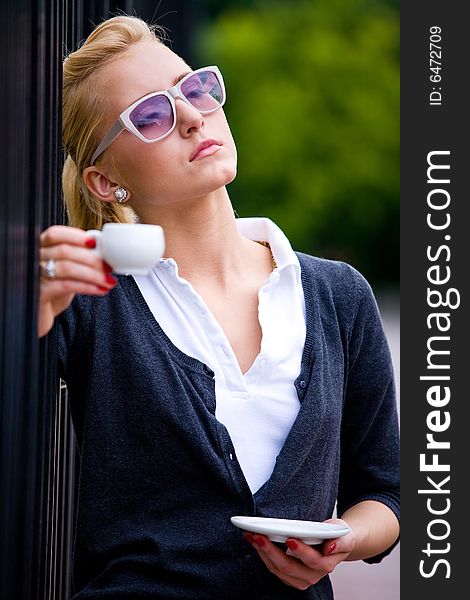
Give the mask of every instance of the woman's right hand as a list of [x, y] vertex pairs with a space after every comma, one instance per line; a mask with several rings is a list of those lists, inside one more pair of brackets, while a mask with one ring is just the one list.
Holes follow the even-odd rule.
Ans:
[[[117, 280], [112, 276], [110, 267], [96, 254], [89, 249], [95, 247], [95, 241], [83, 230], [66, 226], [51, 226], [40, 235], [40, 270], [41, 268], [38, 322], [38, 332], [40, 337], [48, 333], [53, 325], [55, 317], [68, 307], [76, 294], [87, 294], [103, 296], [116, 286]], [[49, 259], [55, 260], [55, 277], [51, 278], [47, 276], [45, 269], [46, 264]]]

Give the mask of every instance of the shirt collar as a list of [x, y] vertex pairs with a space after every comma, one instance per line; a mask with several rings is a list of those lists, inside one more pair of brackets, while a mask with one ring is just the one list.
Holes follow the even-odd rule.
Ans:
[[276, 262], [278, 271], [280, 272], [285, 269], [291, 269], [295, 272], [297, 283], [301, 282], [300, 275], [301, 273], [299, 261], [287, 237], [277, 225], [269, 219], [264, 217], [249, 217], [245, 218], [237, 218], [236, 223], [240, 234], [249, 239], [259, 241], [265, 241], [269, 242], [273, 256]]
[[[301, 284], [301, 270], [299, 261], [288, 239], [281, 229], [270, 219], [263, 217], [250, 217], [242, 218], [238, 217], [236, 222], [239, 233], [245, 237], [252, 240], [269, 242], [272, 253], [276, 262], [278, 274], [284, 270], [288, 270], [294, 273], [297, 284]], [[173, 268], [178, 274], [178, 268], [176, 263], [173, 258], [163, 259], [162, 257], [159, 264], [168, 268]]]

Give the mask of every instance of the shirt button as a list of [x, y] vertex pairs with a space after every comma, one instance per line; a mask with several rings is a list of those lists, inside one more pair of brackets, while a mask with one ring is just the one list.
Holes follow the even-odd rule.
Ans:
[[301, 389], [305, 389], [307, 386], [307, 382], [305, 380], [301, 380], [299, 383], [299, 385]]
[[244, 560], [245, 564], [250, 564], [252, 562], [253, 558], [251, 555], [245, 555]]
[[265, 367], [268, 363], [268, 362], [267, 358], [263, 356], [262, 358], [261, 356], [259, 363], [261, 367]]

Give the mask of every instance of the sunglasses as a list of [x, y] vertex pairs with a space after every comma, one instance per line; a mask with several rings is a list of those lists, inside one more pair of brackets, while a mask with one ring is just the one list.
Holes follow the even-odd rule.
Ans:
[[105, 135], [93, 155], [90, 165], [94, 165], [97, 159], [123, 130], [127, 130], [145, 143], [152, 143], [163, 139], [171, 133], [176, 125], [176, 114], [175, 99], [179, 98], [196, 109], [202, 114], [209, 114], [221, 108], [225, 102], [226, 96], [222, 75], [216, 65], [195, 70], [186, 75], [174, 86], [166, 90], [151, 93], [139, 99], [122, 112], [115, 123]]

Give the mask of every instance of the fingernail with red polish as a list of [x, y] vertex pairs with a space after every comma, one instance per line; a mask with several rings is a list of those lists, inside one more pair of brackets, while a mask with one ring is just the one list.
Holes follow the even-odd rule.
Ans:
[[326, 554], [328, 555], [332, 554], [336, 547], [336, 543], [332, 543], [332, 544], [328, 546]]
[[92, 249], [96, 247], [96, 241], [94, 238], [90, 238], [85, 241], [85, 246]]
[[254, 537], [254, 541], [259, 547], [263, 547], [265, 545], [265, 541], [264, 538], [260, 537]]
[[105, 279], [107, 283], [111, 284], [115, 284], [117, 283], [117, 279], [113, 276], [108, 273], [105, 275]]
[[104, 292], [108, 292], [109, 290], [110, 289], [101, 286], [97, 286], [100, 291]]
[[298, 546], [297, 542], [296, 542], [293, 540], [287, 540], [286, 543], [289, 549], [294, 551], [297, 550]]
[[113, 270], [113, 269], [109, 264], [104, 261], [103, 262], [103, 267], [106, 273], [107, 272], [112, 272]]
[[244, 533], [244, 538], [251, 544], [255, 543], [254, 542], [254, 536], [250, 533]]

